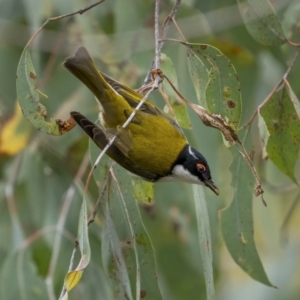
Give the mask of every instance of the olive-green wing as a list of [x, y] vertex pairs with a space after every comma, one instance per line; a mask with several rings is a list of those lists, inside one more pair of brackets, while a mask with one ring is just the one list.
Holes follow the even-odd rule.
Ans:
[[100, 149], [104, 149], [104, 148], [113, 136], [117, 135], [117, 138], [107, 151], [107, 155], [123, 167], [134, 174], [150, 181], [155, 181], [158, 176], [148, 171], [143, 170], [137, 167], [128, 155], [132, 144], [130, 133], [121, 127], [115, 128], [102, 129], [94, 123], [90, 121], [84, 116], [77, 112], [70, 112], [71, 116], [76, 122], [88, 135], [95, 143]]
[[[127, 86], [115, 80], [109, 76], [104, 73], [100, 72], [101, 74], [109, 85], [126, 100], [131, 107], [134, 108], [139, 104], [143, 97], [142, 95], [138, 93], [134, 90]], [[175, 120], [171, 118], [163, 111], [156, 106], [151, 102], [148, 99], [142, 106], [140, 110], [140, 111], [153, 115], [159, 115], [164, 117], [178, 130], [182, 133], [183, 133], [181, 127], [177, 124]]]

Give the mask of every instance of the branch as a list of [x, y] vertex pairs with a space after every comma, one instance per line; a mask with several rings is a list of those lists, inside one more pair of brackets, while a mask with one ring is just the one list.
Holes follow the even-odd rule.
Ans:
[[292, 60], [289, 66], [286, 71], [282, 77], [269, 94], [257, 108], [252, 116], [249, 120], [242, 128], [251, 125], [256, 116], [259, 112], [260, 110], [268, 101], [278, 89], [281, 85], [283, 83], [287, 80], [286, 79], [290, 73], [300, 53], [300, 48], [298, 48], [295, 55]]
[[75, 12], [59, 16], [50, 18], [47, 19], [43, 24], [37, 31], [29, 40], [26, 45], [24, 49], [28, 48], [33, 41], [46, 25], [53, 21], [55, 21], [68, 17], [78, 14], [82, 14], [94, 7], [105, 1], [106, 0], [101, 0], [97, 2]]
[[[157, 22], [155, 25], [155, 39], [156, 43], [155, 52], [155, 57], [151, 64], [151, 66], [147, 74], [143, 84], [143, 87], [149, 83], [151, 81], [152, 77], [152, 71], [155, 67], [155, 69], [159, 69], [159, 67], [160, 63], [157, 64], [157, 58], [160, 62], [160, 56], [161, 50], [164, 44], [164, 40], [167, 35], [169, 29], [170, 23], [174, 18], [177, 12], [179, 6], [181, 2], [181, 0], [176, 0], [176, 1], [170, 13], [164, 22], [161, 33], [161, 36], [159, 36], [159, 31], [156, 32], [156, 24], [158, 24], [158, 18], [156, 21], [156, 12], [155, 14], [155, 21]], [[157, 0], [156, 3], [156, 10], [157, 12], [157, 8], [159, 0]]]

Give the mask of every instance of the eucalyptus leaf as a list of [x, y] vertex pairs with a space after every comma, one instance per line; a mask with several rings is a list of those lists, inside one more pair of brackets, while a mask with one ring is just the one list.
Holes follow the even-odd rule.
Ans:
[[84, 197], [81, 208], [80, 212], [78, 230], [78, 241], [81, 254], [81, 261], [77, 268], [77, 270], [81, 270], [86, 268], [88, 265], [90, 261], [91, 257], [91, 252], [88, 233], [88, 225], [87, 206], [87, 202], [86, 204], [87, 199]]
[[[162, 83], [162, 87], [163, 91], [167, 96], [169, 101], [171, 105], [176, 118], [180, 126], [187, 129], [191, 129], [191, 124], [186, 105], [182, 101], [178, 96], [169, 83], [165, 79]], [[174, 86], [178, 89], [178, 79], [177, 74], [172, 61], [165, 53], [161, 53], [161, 68], [165, 75], [166, 74]], [[168, 106], [166, 106], [165, 111], [169, 112]], [[173, 118], [172, 114], [171, 115]]]
[[205, 98], [206, 107], [211, 113], [221, 115], [221, 117], [225, 119], [234, 130], [237, 130], [241, 116], [241, 96], [240, 85], [236, 71], [234, 67], [227, 57], [222, 54], [218, 49], [209, 45], [184, 43], [188, 48], [188, 57], [190, 74], [194, 85], [199, 102], [202, 106]]
[[[254, 279], [266, 285], [273, 287], [266, 274], [257, 250], [254, 238], [253, 217], [252, 211], [253, 191], [255, 180], [244, 158], [236, 148], [231, 148], [233, 156], [233, 162], [231, 166], [233, 193], [233, 199], [229, 206], [220, 212], [222, 234], [229, 252], [236, 263], [250, 276]], [[241, 140], [248, 151], [251, 144], [251, 136], [249, 128], [240, 133]]]
[[122, 253], [121, 244], [113, 221], [111, 217], [109, 208], [108, 203], [106, 203], [105, 214], [105, 220], [104, 227], [102, 233], [102, 237], [103, 241], [102, 246], [102, 253], [103, 263], [106, 267], [106, 271], [110, 274], [110, 278], [115, 279], [118, 287], [118, 291], [120, 291], [121, 299], [128, 300], [134, 299], [132, 293], [132, 289], [127, 268], [126, 265], [125, 258]]
[[266, 124], [270, 137], [269, 137], [266, 150], [270, 158], [278, 168], [292, 180], [297, 183], [295, 175], [295, 165], [298, 157], [300, 146], [300, 113], [299, 102], [291, 89], [284, 87], [271, 96], [268, 100], [262, 107], [260, 110], [260, 114]]
[[47, 292], [46, 285], [43, 279], [37, 274], [37, 270], [35, 265], [31, 258], [30, 250], [26, 249], [19, 250], [14, 250], [9, 253], [4, 262], [1, 269], [0, 280], [0, 298], [5, 300], [26, 299], [35, 300], [48, 298]]
[[154, 194], [154, 190], [153, 183], [144, 181], [139, 179], [133, 179], [133, 190], [135, 198], [136, 199], [142, 203], [150, 204], [153, 200]]
[[285, 43], [285, 39], [282, 27], [280, 22], [278, 18], [275, 13], [273, 8], [268, 0], [237, 0], [240, 12], [247, 28], [249, 32], [255, 40], [264, 45], [271, 46], [277, 46], [281, 45]]
[[200, 249], [204, 274], [205, 278], [207, 294], [207, 300], [211, 300], [215, 299], [214, 279], [213, 274], [213, 266], [212, 249], [212, 245], [210, 231], [209, 216], [206, 204], [205, 193], [204, 195], [203, 187], [198, 185], [193, 185], [193, 189], [195, 205], [195, 209], [197, 218], [198, 232]]
[[[119, 290], [120, 284], [128, 296], [132, 295], [136, 299], [148, 297], [150, 299], [162, 299], [162, 295], [158, 283], [156, 265], [154, 251], [152, 243], [141, 218], [140, 211], [134, 196], [134, 192], [131, 177], [128, 172], [118, 165], [114, 164], [113, 171], [114, 175], [108, 193], [108, 197], [109, 201], [104, 213], [105, 222], [109, 222], [104, 225], [103, 234], [107, 237], [113, 234], [109, 239], [103, 238], [102, 248], [103, 254], [103, 263], [106, 267], [109, 276], [112, 280], [115, 290]], [[102, 162], [94, 174], [95, 178], [99, 183], [103, 181], [108, 169], [103, 166], [109, 164], [109, 160]], [[90, 145], [90, 150], [92, 161], [95, 161], [100, 149], [91, 142]], [[121, 254], [124, 261], [120, 270], [119, 260]], [[120, 250], [118, 250], [116, 243], [120, 246]], [[127, 279], [130, 279], [130, 286]], [[132, 292], [135, 291], [135, 296]]]
[[36, 89], [36, 74], [31, 58], [28, 47], [25, 47], [20, 58], [17, 70], [17, 78], [16, 82], [17, 92], [17, 97], [20, 105], [22, 109], [24, 115], [29, 122], [37, 129], [45, 133], [53, 135], [59, 135], [63, 134], [63, 131], [60, 127], [55, 119], [50, 119], [50, 122], [46, 122], [45, 119], [47, 116], [47, 111], [44, 105], [39, 102], [39, 98], [41, 94], [45, 97], [48, 97]]

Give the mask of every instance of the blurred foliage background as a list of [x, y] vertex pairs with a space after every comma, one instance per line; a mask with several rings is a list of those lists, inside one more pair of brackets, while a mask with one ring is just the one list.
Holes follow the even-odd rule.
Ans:
[[[0, 4], [0, 155], [0, 299], [22, 299], [21, 295], [30, 294], [32, 299], [57, 299], [67, 272], [77, 230], [79, 213], [82, 200], [82, 188], [90, 168], [88, 157], [88, 139], [78, 127], [61, 137], [49, 136], [36, 130], [22, 115], [16, 104], [16, 70], [23, 49], [30, 38], [47, 18], [76, 11], [90, 4], [88, 0], [61, 1], [55, 0], [2, 0]], [[218, 198], [209, 189], [205, 191], [210, 220], [216, 299], [298, 299], [300, 294], [299, 221], [299, 187], [279, 171], [271, 161], [262, 159], [262, 148], [256, 119], [252, 127], [253, 140], [255, 151], [254, 162], [263, 181], [268, 208], [264, 207], [258, 198], [253, 198], [254, 229], [256, 245], [265, 270], [270, 280], [278, 289], [266, 286], [252, 279], [233, 261], [222, 239], [218, 212], [229, 205], [232, 199], [231, 174], [229, 169], [232, 159], [231, 153], [224, 145], [220, 133], [203, 125], [197, 116], [189, 109], [192, 130], [184, 130], [190, 143], [204, 154], [210, 164], [213, 177], [221, 192]], [[100, 70], [136, 89], [141, 86], [154, 57], [154, 0], [107, 0], [100, 5], [82, 14], [50, 23], [35, 40], [30, 50], [38, 81], [37, 88], [49, 97], [41, 100], [47, 108], [49, 117], [66, 120], [72, 110], [80, 111], [92, 120], [97, 120], [98, 108], [91, 93], [61, 66], [64, 58], [74, 53], [78, 46], [84, 45], [95, 59]], [[218, 1], [187, 0], [180, 5], [176, 19], [185, 37], [191, 42], [211, 44], [221, 50], [234, 64], [241, 84], [243, 110], [241, 126], [245, 124], [285, 73], [296, 49], [288, 45], [268, 47], [257, 43], [247, 31], [234, 0]], [[154, 247], [160, 287], [165, 299], [205, 299], [206, 291], [199, 250], [196, 220], [190, 186], [182, 183], [168, 183], [155, 185], [154, 205], [139, 204], [141, 215]], [[79, 285], [70, 294], [70, 299], [119, 299], [102, 265], [101, 231], [104, 219], [99, 218], [89, 227], [92, 259]], [[166, 42], [163, 50], [172, 60], [177, 72], [179, 89], [192, 102], [196, 97], [188, 72], [185, 47]], [[271, 1], [288, 37], [299, 43], [300, 17], [299, 1]], [[300, 98], [300, 59], [294, 63], [289, 79], [296, 95]], [[89, 189], [88, 206], [91, 210], [100, 192], [93, 181]], [[161, 24], [172, 8], [173, 1], [162, 1], [160, 18]], [[150, 98], [161, 108], [165, 105], [156, 91]], [[172, 24], [168, 36], [180, 38]], [[299, 182], [299, 158], [295, 170]]]

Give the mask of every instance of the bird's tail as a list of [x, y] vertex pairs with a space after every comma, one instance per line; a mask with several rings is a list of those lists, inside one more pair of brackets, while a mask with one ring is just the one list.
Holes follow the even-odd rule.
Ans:
[[81, 81], [85, 84], [100, 102], [102, 105], [114, 98], [111, 97], [111, 93], [115, 93], [110, 85], [106, 81], [96, 67], [88, 52], [85, 47], [79, 47], [73, 57], [72, 55], [64, 60], [63, 66]]

